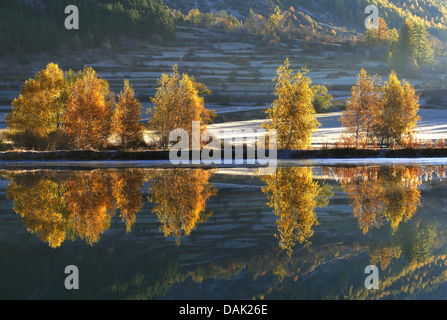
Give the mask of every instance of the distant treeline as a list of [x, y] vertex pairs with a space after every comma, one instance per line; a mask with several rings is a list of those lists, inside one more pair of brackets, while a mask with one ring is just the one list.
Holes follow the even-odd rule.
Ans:
[[447, 40], [447, 10], [445, 6], [445, 1], [441, 0], [315, 0], [311, 2], [306, 0], [280, 0], [285, 7], [289, 5], [306, 7], [310, 9], [317, 4], [338, 18], [361, 27], [364, 23], [367, 16], [364, 12], [367, 5], [376, 5], [379, 9], [380, 16], [384, 19], [391, 28], [399, 28], [404, 20], [408, 18], [419, 23], [424, 25], [432, 34], [444, 40]]
[[[36, 3], [32, 6], [23, 0], [1, 0], [0, 5], [0, 54], [40, 52], [59, 48], [62, 44], [66, 44], [72, 49], [98, 47], [106, 41], [114, 42], [121, 36], [128, 36], [134, 38], [145, 38], [155, 33], [166, 38], [173, 37], [175, 30], [175, 24], [174, 19], [167, 6], [163, 4], [162, 0], [106, 0], [102, 1], [92, 0], [47, 0]], [[66, 30], [64, 24], [67, 14], [63, 13], [67, 5], [76, 5], [79, 10], [79, 30]]]

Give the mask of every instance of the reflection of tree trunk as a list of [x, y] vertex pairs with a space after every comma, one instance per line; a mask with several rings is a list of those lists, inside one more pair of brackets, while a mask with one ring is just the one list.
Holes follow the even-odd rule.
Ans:
[[279, 209], [279, 214], [283, 213], [281, 211], [280, 201], [279, 199], [280, 199], [279, 191], [278, 174], [278, 169], [276, 169], [275, 177], [276, 187], [276, 195], [277, 207], [279, 208], [278, 211]]

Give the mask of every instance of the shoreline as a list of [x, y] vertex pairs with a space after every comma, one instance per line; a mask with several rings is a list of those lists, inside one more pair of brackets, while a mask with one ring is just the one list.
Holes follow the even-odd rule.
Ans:
[[234, 151], [231, 163], [224, 163], [225, 159], [222, 154], [221, 163], [216, 164], [209, 161], [200, 161], [200, 163], [173, 164], [169, 159], [169, 151], [94, 151], [90, 150], [76, 151], [46, 151], [42, 152], [26, 151], [12, 151], [0, 152], [0, 169], [45, 168], [66, 169], [83, 168], [176, 168], [180, 169], [195, 168], [203, 168], [207, 169], [218, 168], [266, 168], [290, 166], [346, 166], [385, 164], [414, 165], [447, 165], [447, 148], [443, 149], [408, 149], [394, 150], [384, 149], [380, 150], [362, 149], [300, 150], [277, 150], [277, 165], [269, 166], [269, 158], [260, 158], [253, 164], [248, 164], [245, 151], [243, 159], [235, 157]]

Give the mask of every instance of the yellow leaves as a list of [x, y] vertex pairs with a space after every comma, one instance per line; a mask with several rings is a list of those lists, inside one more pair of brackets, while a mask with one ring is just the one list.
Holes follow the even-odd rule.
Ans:
[[347, 128], [349, 133], [353, 135], [357, 141], [361, 140], [365, 138], [371, 141], [378, 138], [381, 143], [385, 142], [389, 144], [394, 143], [401, 144], [403, 136], [410, 134], [417, 126], [417, 122], [421, 119], [418, 115], [419, 107], [419, 97], [416, 93], [414, 88], [406, 81], [400, 82], [395, 72], [392, 71], [387, 82], [382, 86], [380, 86], [380, 78], [376, 75], [372, 76], [367, 74], [363, 68], [358, 76], [356, 84], [352, 89], [352, 97], [348, 100], [347, 107], [340, 120], [343, 126]]
[[176, 129], [183, 129], [187, 131], [191, 138], [192, 132], [192, 122], [197, 121], [201, 123], [202, 131], [206, 130], [206, 125], [211, 122], [214, 116], [213, 112], [205, 108], [204, 103], [204, 99], [199, 94], [209, 92], [205, 85], [196, 82], [194, 78], [190, 77], [186, 74], [180, 76], [177, 66], [173, 66], [173, 71], [170, 75], [164, 74], [158, 81], [159, 86], [155, 95], [151, 100], [154, 105], [153, 109], [148, 112], [151, 116], [149, 126], [156, 134], [159, 138], [160, 147], [167, 148], [169, 143], [169, 136], [172, 131]]
[[277, 224], [279, 243], [281, 248], [291, 255], [293, 251], [293, 247], [298, 243], [307, 245], [311, 244], [309, 240], [313, 235], [313, 226], [318, 224], [315, 209], [318, 205], [318, 196], [320, 195], [321, 189], [318, 183], [312, 180], [312, 168], [278, 168], [275, 174], [263, 177], [267, 185], [262, 190], [267, 196], [269, 201], [268, 205], [274, 209], [274, 213], [278, 217]]
[[420, 192], [418, 188], [420, 181], [417, 177], [419, 172], [410, 167], [382, 167], [378, 168], [370, 167], [358, 167], [342, 170], [338, 170], [335, 174], [339, 176], [343, 189], [347, 194], [354, 211], [354, 216], [358, 219], [360, 227], [366, 235], [371, 228], [381, 228], [384, 218], [389, 222], [393, 231], [397, 231], [401, 222], [410, 220], [416, 213], [420, 205]]
[[130, 146], [136, 146], [139, 142], [143, 141], [143, 128], [140, 123], [141, 117], [141, 105], [138, 100], [134, 96], [134, 92], [130, 85], [129, 81], [124, 81], [124, 87], [118, 98], [118, 102], [114, 111], [112, 118], [111, 134], [117, 136], [121, 147], [127, 148]]
[[196, 226], [199, 223], [204, 221], [204, 215], [206, 207], [206, 201], [212, 196], [216, 194], [216, 189], [213, 188], [208, 181], [213, 172], [206, 170], [193, 170], [182, 169], [178, 170], [165, 170], [155, 171], [150, 177], [151, 181], [149, 201], [153, 202], [155, 206], [151, 212], [157, 215], [162, 225], [161, 228], [165, 236], [174, 236], [178, 245], [182, 236], [188, 236]]
[[50, 63], [45, 69], [41, 70], [31, 79], [27, 80], [22, 88], [21, 94], [12, 103], [12, 113], [6, 115], [6, 120], [8, 127], [13, 133], [26, 131], [44, 137], [58, 128], [61, 124], [60, 118], [65, 101], [63, 93], [65, 90], [65, 85], [63, 72], [56, 64]]
[[348, 100], [347, 107], [339, 121], [347, 128], [350, 133], [354, 135], [355, 139], [358, 141], [364, 137], [368, 139], [374, 134], [374, 131], [377, 124], [377, 119], [380, 109], [380, 89], [379, 85], [380, 79], [377, 75], [373, 76], [368, 75], [363, 68], [358, 76], [356, 84], [352, 89], [352, 97]]
[[307, 70], [295, 73], [290, 68], [289, 58], [277, 70], [277, 77], [272, 81], [276, 81], [275, 92], [276, 99], [273, 103], [273, 106], [267, 110], [269, 121], [263, 124], [263, 127], [267, 129], [276, 129], [278, 133], [278, 149], [305, 149], [310, 147], [311, 143], [312, 133], [315, 132], [320, 125], [316, 119], [315, 114], [316, 113], [313, 105], [314, 93], [311, 87], [311, 79], [305, 76]]

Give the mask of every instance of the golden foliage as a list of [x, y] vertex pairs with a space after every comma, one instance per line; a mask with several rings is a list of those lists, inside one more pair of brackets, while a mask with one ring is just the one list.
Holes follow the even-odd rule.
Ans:
[[151, 183], [149, 193], [149, 201], [154, 203], [153, 213], [157, 215], [162, 225], [160, 229], [166, 237], [171, 236], [175, 237], [175, 242], [179, 245], [181, 236], [189, 236], [196, 227], [198, 223], [205, 221], [211, 214], [205, 214], [206, 202], [209, 198], [218, 192], [208, 181], [212, 174], [210, 170], [191, 170], [181, 169], [179, 170], [159, 170], [150, 174]]
[[51, 63], [41, 70], [31, 79], [27, 80], [23, 86], [19, 97], [15, 98], [12, 103], [12, 113], [6, 115], [6, 121], [9, 130], [13, 133], [26, 131], [44, 138], [50, 133], [55, 131], [62, 126], [62, 115], [65, 104], [65, 97], [64, 93], [66, 89], [63, 71], [59, 69], [57, 64]]
[[278, 168], [274, 175], [265, 176], [262, 178], [266, 185], [262, 190], [267, 196], [269, 201], [268, 205], [274, 209], [274, 213], [278, 218], [277, 223], [279, 243], [280, 247], [290, 255], [292, 254], [293, 248], [297, 243], [309, 245], [314, 232], [313, 227], [318, 224], [315, 209], [321, 203], [327, 206], [327, 202], [318, 199], [322, 189], [318, 183], [313, 181], [312, 168], [306, 168], [296, 167], [294, 168]]
[[383, 220], [387, 220], [390, 224], [393, 231], [397, 231], [400, 223], [411, 219], [416, 213], [420, 205], [420, 192], [418, 187], [421, 183], [420, 178], [420, 172], [418, 168], [410, 167], [391, 166], [393, 167], [369, 167], [337, 168], [333, 169], [334, 174], [339, 178], [344, 191], [350, 200], [351, 205], [354, 207], [354, 216], [359, 220], [359, 226], [365, 234], [372, 228], [380, 228], [383, 224]]
[[343, 114], [340, 120], [343, 126], [347, 128], [349, 133], [353, 134], [356, 141], [358, 141], [363, 138], [369, 139], [373, 135], [375, 127], [377, 123], [377, 115], [379, 111], [381, 102], [380, 87], [380, 78], [376, 75], [374, 76], [368, 75], [363, 68], [358, 76], [356, 84], [352, 88], [352, 97], [348, 100], [346, 109]]
[[127, 79], [124, 83], [124, 87], [119, 96], [117, 104], [113, 114], [111, 133], [117, 136], [121, 147], [126, 148], [130, 146], [134, 146], [143, 140], [143, 128], [140, 123], [141, 117], [141, 105], [138, 100], [134, 96], [134, 92]]
[[106, 146], [110, 131], [112, 112], [112, 108], [115, 102], [106, 80], [100, 79], [95, 71], [91, 68], [86, 67], [79, 78], [72, 84], [68, 97], [68, 104], [65, 113], [65, 125], [67, 133], [74, 138], [74, 147], [79, 149], [102, 148]]
[[405, 80], [401, 83], [397, 77], [396, 73], [392, 71], [387, 82], [385, 84], [382, 89], [383, 94], [382, 101], [382, 105], [378, 117], [378, 130], [382, 139], [390, 144], [393, 140], [398, 144], [402, 143], [402, 138], [406, 135], [411, 134], [413, 130], [417, 128], [417, 122], [421, 119], [418, 115], [419, 107], [419, 95], [417, 95], [414, 88]]
[[286, 59], [284, 63], [277, 70], [277, 77], [272, 80], [276, 81], [275, 93], [276, 99], [273, 103], [273, 106], [267, 110], [269, 120], [262, 126], [267, 129], [277, 129], [278, 149], [305, 149], [311, 146], [312, 133], [315, 132], [320, 125], [315, 116], [315, 110], [313, 105], [314, 97], [314, 93], [311, 86], [311, 79], [305, 76], [307, 70], [295, 73], [291, 70], [289, 59]]
[[155, 95], [151, 100], [154, 105], [153, 110], [149, 109], [148, 112], [151, 117], [149, 124], [149, 128], [154, 131], [158, 137], [161, 148], [167, 148], [169, 144], [169, 137], [171, 132], [176, 129], [183, 129], [187, 131], [190, 137], [190, 142], [192, 135], [192, 121], [198, 121], [201, 125], [201, 131], [205, 131], [207, 124], [211, 122], [215, 115], [213, 111], [206, 109], [204, 105], [204, 98], [200, 94], [209, 92], [205, 85], [197, 82], [194, 78], [186, 74], [180, 75], [178, 71], [178, 67], [174, 66], [171, 75], [163, 74], [158, 81], [158, 87]]

